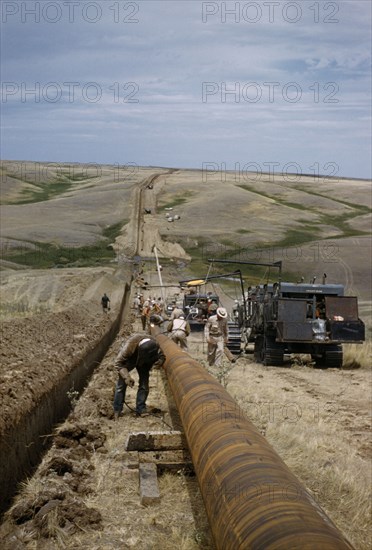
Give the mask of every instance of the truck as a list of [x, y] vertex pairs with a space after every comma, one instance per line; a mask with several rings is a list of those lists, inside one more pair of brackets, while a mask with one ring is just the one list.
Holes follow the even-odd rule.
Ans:
[[196, 293], [185, 294], [183, 302], [183, 310], [186, 318], [189, 322], [191, 331], [203, 331], [208, 316], [208, 299], [215, 303], [217, 307], [219, 304], [219, 298], [216, 294], [195, 292]]
[[246, 351], [249, 343], [254, 343], [254, 359], [266, 366], [279, 366], [283, 364], [284, 354], [310, 354], [317, 367], [341, 367], [343, 360], [342, 343], [362, 343], [365, 339], [365, 326], [358, 313], [358, 301], [356, 296], [345, 296], [345, 287], [340, 284], [331, 284], [326, 282], [327, 274], [323, 275], [322, 283], [316, 283], [316, 276], [306, 284], [303, 278], [297, 283], [281, 281], [281, 262], [266, 264], [255, 262], [237, 262], [222, 260], [226, 263], [245, 263], [257, 265], [268, 265], [279, 268], [278, 282], [249, 286], [247, 291], [243, 290], [242, 300], [234, 307], [233, 316], [241, 331], [242, 340]]

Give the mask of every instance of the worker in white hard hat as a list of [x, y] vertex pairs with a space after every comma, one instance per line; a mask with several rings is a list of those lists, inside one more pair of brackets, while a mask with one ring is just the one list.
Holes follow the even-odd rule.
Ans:
[[228, 315], [226, 309], [221, 307], [218, 307], [215, 315], [211, 315], [207, 320], [204, 331], [204, 335], [208, 345], [207, 351], [208, 355], [208, 364], [211, 365], [220, 366], [221, 364], [224, 352], [224, 347], [228, 340], [228, 336], [227, 319]]

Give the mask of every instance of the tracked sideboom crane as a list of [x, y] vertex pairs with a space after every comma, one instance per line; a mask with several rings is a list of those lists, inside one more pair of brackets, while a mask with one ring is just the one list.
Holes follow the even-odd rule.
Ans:
[[237, 309], [236, 318], [247, 342], [254, 342], [254, 358], [265, 365], [282, 365], [284, 354], [295, 353], [310, 354], [318, 367], [341, 367], [343, 359], [342, 343], [362, 343], [365, 339], [365, 325], [359, 317], [357, 296], [344, 296], [344, 286], [340, 284], [330, 284], [326, 282], [326, 274], [324, 274], [322, 283], [316, 283], [315, 277], [307, 284], [303, 279], [298, 283], [284, 282], [281, 279], [282, 262], [264, 263], [244, 261], [210, 259], [211, 262], [256, 265], [274, 267], [279, 269], [278, 281], [274, 283], [251, 286], [244, 292], [242, 302]]

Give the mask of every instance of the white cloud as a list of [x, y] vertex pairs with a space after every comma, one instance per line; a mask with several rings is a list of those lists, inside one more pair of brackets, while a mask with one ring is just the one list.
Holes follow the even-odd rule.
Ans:
[[[371, 4], [362, 0], [327, 2], [300, 1], [301, 17], [296, 23], [289, 23], [285, 17], [294, 17], [295, 11], [282, 12], [289, 3], [282, 1], [271, 23], [261, 1], [262, 18], [254, 24], [244, 21], [243, 10], [247, 2], [226, 2], [227, 7], [240, 6], [239, 23], [230, 15], [223, 24], [220, 2], [211, 2], [210, 6], [219, 8], [218, 14], [202, 22], [203, 1], [196, 0], [171, 2], [139, 0], [137, 13], [123, 10], [128, 3], [92, 2], [102, 7], [102, 15], [96, 23], [90, 23], [82, 17], [84, 2], [79, 2], [73, 22], [66, 15], [57, 23], [21, 21], [21, 15], [8, 17], [2, 28], [4, 35], [2, 52], [3, 82], [18, 86], [18, 93], [9, 94], [3, 104], [3, 153], [7, 158], [57, 160], [75, 159], [80, 150], [83, 162], [114, 162], [114, 157], [127, 154], [141, 164], [156, 164], [157, 153], [161, 164], [196, 166], [214, 143], [216, 154], [229, 152], [231, 162], [245, 150], [247, 140], [257, 158], [273, 158], [277, 153], [307, 164], [311, 155], [318, 155], [324, 137], [335, 146], [321, 155], [339, 155], [338, 162], [348, 176], [370, 177], [370, 138], [361, 147], [360, 136], [368, 136], [370, 129], [370, 36]], [[202, 82], [214, 82], [218, 92], [202, 101]], [[53, 103], [48, 97], [52, 82], [62, 89], [61, 99]], [[255, 82], [263, 94], [257, 102], [250, 101], [254, 88], [243, 87]], [[96, 102], [91, 101], [88, 92], [94, 92], [94, 82], [101, 95]], [[288, 83], [295, 83], [302, 96], [298, 102], [290, 102], [297, 89]], [[235, 99], [231, 94], [224, 97], [224, 89], [233, 90], [235, 84], [239, 91]], [[305, 153], [298, 131], [307, 132]], [[29, 91], [40, 85], [39, 102]], [[346, 160], [344, 146], [338, 147], [341, 131], [343, 144], [348, 143], [348, 155]], [[76, 82], [73, 100], [67, 83]], [[123, 22], [124, 17], [138, 19], [137, 23]], [[126, 147], [119, 148], [120, 135]], [[90, 142], [88, 148], [81, 141], [86, 138]], [[275, 99], [269, 95], [270, 82]], [[37, 133], [38, 141], [30, 139]], [[338, 21], [327, 23], [326, 18]], [[157, 144], [150, 136], [157, 136]]]

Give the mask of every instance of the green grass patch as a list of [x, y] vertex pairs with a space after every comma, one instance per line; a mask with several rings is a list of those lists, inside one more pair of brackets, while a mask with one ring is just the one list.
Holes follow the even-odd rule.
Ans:
[[57, 267], [86, 267], [106, 264], [115, 257], [114, 251], [108, 247], [108, 242], [105, 240], [89, 246], [75, 247], [55, 246], [48, 243], [35, 242], [35, 249], [25, 248], [18, 248], [13, 251], [3, 255], [3, 259], [33, 268], [45, 269]]
[[[285, 263], [283, 249], [294, 247], [295, 252], [300, 245], [317, 240], [318, 228], [310, 224], [299, 230], [291, 229], [280, 242], [252, 245], [251, 247], [243, 246], [223, 238], [212, 241], [206, 239], [196, 247], [187, 249], [188, 254], [193, 258], [188, 268], [194, 277], [202, 278], [208, 273], [211, 264], [207, 259], [215, 259], [209, 274], [231, 274], [237, 270], [241, 271], [245, 286], [279, 281], [279, 268], [272, 266], [253, 265], [257, 263], [271, 264], [279, 260], [283, 260], [283, 268]], [[289, 271], [283, 269], [282, 279], [294, 283], [299, 277], [295, 270]], [[299, 263], [298, 268], [300, 276], [301, 265]], [[228, 259], [228, 264], [222, 261]], [[238, 283], [232, 283], [232, 288]], [[252, 262], [250, 263], [238, 263], [240, 262]], [[221, 264], [218, 260], [222, 260]]]
[[335, 198], [329, 195], [325, 195], [312, 190], [313, 191], [308, 191], [301, 186], [294, 186], [293, 188], [305, 193], [323, 198], [328, 199], [343, 205], [353, 208], [356, 212], [350, 215], [354, 216], [364, 214], [372, 212], [372, 208], [365, 205], [358, 204], [343, 200]]
[[10, 176], [13, 178], [28, 184], [32, 185], [32, 189], [22, 189], [20, 196], [17, 200], [9, 202], [8, 204], [19, 204], [19, 205], [46, 201], [68, 192], [79, 182], [96, 179], [98, 176], [87, 177], [87, 175], [82, 172], [70, 175], [61, 174], [57, 176], [52, 180], [43, 182], [37, 182], [28, 180], [25, 178], [21, 178], [14, 176]]
[[335, 226], [342, 234], [336, 235], [331, 239], [336, 239], [354, 236], [370, 235], [370, 232], [360, 230], [352, 228], [349, 224], [349, 220], [350, 221], [361, 214], [359, 213], [347, 213], [349, 214], [338, 215], [321, 215], [320, 222], [321, 224]]
[[[369, 233], [351, 228], [348, 222], [358, 216], [365, 214], [369, 214], [372, 210], [370, 207], [335, 198], [313, 191], [307, 191], [301, 186], [294, 186], [293, 188], [313, 196], [317, 196], [322, 198], [331, 200], [335, 202], [353, 208], [352, 212], [335, 215], [324, 214], [319, 210], [300, 203], [291, 202], [277, 196], [272, 195], [263, 191], [258, 191], [253, 186], [241, 183], [238, 187], [259, 195], [270, 199], [281, 205], [296, 209], [314, 213], [319, 216], [319, 224], [322, 225], [334, 226], [342, 233], [328, 238], [339, 238], [369, 234]], [[287, 246], [303, 244], [317, 238], [318, 231], [315, 225], [311, 226], [307, 223], [309, 230], [290, 230], [284, 240], [277, 244], [280, 246]]]
[[176, 195], [170, 200], [163, 204], [159, 204], [159, 211], [163, 211], [167, 208], [171, 208], [179, 206], [182, 204], [186, 203], [194, 194], [193, 192], [189, 191], [185, 191], [184, 193]]
[[[238, 259], [236, 263], [230, 263], [226, 264], [215, 262], [212, 265], [206, 261], [202, 261], [194, 257], [188, 267], [190, 273], [190, 277], [203, 278], [208, 274], [211, 276], [221, 275], [221, 278], [213, 279], [210, 281], [219, 285], [225, 290], [226, 294], [233, 294], [234, 299], [236, 294], [241, 294], [241, 287], [239, 278], [239, 274], [234, 275], [235, 281], [222, 278], [228, 275], [233, 278], [233, 273], [240, 270], [245, 290], [250, 286], [254, 286], [260, 284], [277, 282], [279, 279], [279, 270], [274, 267], [244, 264], [240, 264]], [[294, 283], [297, 277], [293, 273], [286, 271], [282, 273], [282, 279]]]
[[110, 244], [120, 232], [121, 228], [126, 221], [107, 226], [103, 231], [103, 238], [92, 245], [87, 245], [79, 247], [71, 246], [58, 246], [50, 243], [36, 242], [31, 242], [35, 246], [31, 249], [25, 245], [23, 248], [11, 248], [2, 251], [2, 259], [37, 269], [45, 269], [59, 267], [90, 267], [100, 265], [105, 265], [110, 262], [115, 258], [115, 253]]
[[[213, 275], [219, 274], [224, 275], [240, 270], [244, 279], [250, 280], [248, 284], [258, 284], [270, 280], [274, 281], [278, 280], [278, 269], [274, 267], [240, 264], [239, 261], [263, 262], [268, 263], [272, 262], [271, 255], [271, 250], [267, 251], [259, 250], [255, 248], [249, 249], [237, 246], [236, 244], [229, 242], [230, 247], [216, 241], [206, 241], [200, 242], [198, 247], [191, 247], [187, 248], [187, 253], [193, 258], [188, 267], [192, 277], [202, 278], [208, 274]], [[231, 288], [235, 287], [238, 283], [225, 281], [224, 284], [228, 284]], [[218, 260], [229, 260], [229, 263], [219, 263]], [[217, 261], [210, 263], [207, 259], [213, 259]], [[221, 285], [224, 279], [218, 280]]]
[[276, 195], [272, 195], [268, 193], [262, 191], [258, 191], [252, 186], [245, 184], [240, 184], [236, 186], [243, 189], [272, 200], [277, 203], [281, 205], [299, 210], [310, 211], [317, 213], [317, 211], [299, 202], [292, 202], [284, 199]]
[[111, 241], [114, 241], [119, 234], [120, 234], [122, 227], [128, 223], [130, 221], [127, 219], [123, 219], [123, 220], [114, 224], [108, 226], [103, 229], [102, 233], [103, 237]]
[[68, 180], [72, 182], [80, 182], [89, 179], [94, 179], [99, 176], [91, 176], [87, 177], [87, 174], [83, 172], [78, 173], [70, 175], [66, 175], [68, 174], [68, 172], [66, 173], [61, 175], [61, 180], [63, 176], [63, 178]]
[[208, 255], [210, 250], [213, 245], [213, 241], [209, 239], [205, 238], [198, 238], [198, 245], [192, 247], [183, 245], [182, 242], [180, 243], [183, 247], [186, 253], [190, 255], [192, 259], [188, 266], [188, 269], [191, 273], [191, 277], [202, 278], [207, 274], [208, 270], [208, 264], [207, 260], [210, 256]]
[[319, 240], [319, 234], [321, 230], [321, 226], [309, 224], [305, 224], [299, 229], [288, 229], [284, 237], [279, 241], [274, 243], [270, 243], [262, 245], [262, 249], [273, 248], [285, 248], [294, 247], [317, 240]]
[[[213, 274], [231, 274], [238, 270], [240, 270], [243, 281], [244, 289], [248, 286], [254, 286], [254, 285], [278, 281], [279, 275], [279, 270], [274, 267], [263, 266], [250, 264], [240, 264], [239, 261], [246, 261], [237, 259], [236, 263], [223, 264], [215, 263], [214, 265]], [[262, 262], [269, 263], [263, 259]], [[250, 261], [254, 262], [254, 260], [245, 260]], [[235, 282], [235, 286], [239, 283]]]

